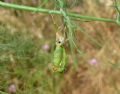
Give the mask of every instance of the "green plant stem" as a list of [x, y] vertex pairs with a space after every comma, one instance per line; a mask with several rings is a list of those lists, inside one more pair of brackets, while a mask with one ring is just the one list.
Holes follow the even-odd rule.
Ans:
[[8, 94], [8, 93], [1, 91], [0, 90], [0, 94]]
[[[0, 7], [9, 8], [11, 8], [19, 10], [23, 10], [33, 12], [37, 12], [49, 14], [55, 14], [62, 15], [61, 11], [57, 10], [53, 10], [41, 8], [38, 8], [27, 6], [14, 4], [2, 2], [0, 0]], [[109, 22], [116, 23], [116, 21], [112, 19], [103, 18], [99, 18], [90, 16], [86, 16], [75, 13], [70, 13], [70, 12], [66, 14], [70, 17], [72, 17], [77, 19], [81, 19], [93, 21], [98, 21]]]

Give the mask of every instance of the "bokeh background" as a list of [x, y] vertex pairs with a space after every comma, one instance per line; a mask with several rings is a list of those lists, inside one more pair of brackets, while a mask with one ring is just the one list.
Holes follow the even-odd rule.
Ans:
[[[113, 23], [101, 22], [95, 21], [85, 22], [80, 20], [76, 20], [72, 21], [81, 29], [76, 29], [75, 32], [76, 43], [79, 48], [84, 54], [81, 54], [76, 51], [75, 52], [74, 60], [72, 55], [70, 49], [68, 45], [66, 45], [66, 48], [69, 59], [69, 63], [65, 73], [61, 74], [53, 74], [49, 68], [52, 61], [53, 52], [55, 47], [55, 34], [59, 27], [63, 26], [64, 23], [61, 16], [57, 15], [50, 15], [41, 13], [33, 12], [22, 11], [11, 9], [0, 8], [0, 94], [120, 94], [120, 29], [118, 25]], [[70, 12], [74, 12], [79, 14], [92, 16], [99, 17], [114, 19], [116, 18], [116, 11], [114, 6], [112, 0], [67, 0], [67, 10]], [[31, 6], [39, 8], [40, 7], [50, 9], [59, 9], [54, 0], [1, 0], [8, 3], [13, 3], [23, 5]]]

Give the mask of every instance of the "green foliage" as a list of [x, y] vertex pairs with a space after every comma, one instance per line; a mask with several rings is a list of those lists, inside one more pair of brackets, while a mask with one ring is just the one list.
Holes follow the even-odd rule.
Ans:
[[[48, 67], [50, 62], [51, 54], [41, 51], [42, 42], [41, 44], [40, 41], [40, 40], [35, 38], [32, 34], [26, 31], [22, 32], [21, 31], [17, 32], [12, 32], [4, 27], [2, 25], [0, 28], [0, 80], [3, 80], [1, 81], [0, 82], [0, 91], [2, 92], [6, 92], [9, 85], [9, 84], [14, 83], [16, 84], [18, 88], [17, 90], [17, 94], [34, 94], [38, 92], [41, 94], [49, 94], [47, 93], [51, 91], [51, 94], [53, 94], [52, 91], [53, 91], [52, 82], [52, 77], [51, 75], [47, 75]], [[15, 82], [14, 80], [15, 78]]]

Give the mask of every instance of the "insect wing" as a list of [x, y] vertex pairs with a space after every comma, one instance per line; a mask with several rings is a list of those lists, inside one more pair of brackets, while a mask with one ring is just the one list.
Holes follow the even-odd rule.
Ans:
[[54, 58], [53, 62], [54, 64], [52, 65], [56, 66], [59, 66], [61, 61], [62, 61], [63, 55], [63, 48], [59, 46], [57, 46], [54, 52], [54, 55], [53, 60]]

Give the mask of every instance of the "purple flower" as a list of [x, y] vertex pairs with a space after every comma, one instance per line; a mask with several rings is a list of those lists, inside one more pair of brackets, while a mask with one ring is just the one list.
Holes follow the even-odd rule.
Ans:
[[50, 51], [50, 47], [49, 44], [45, 44], [42, 46], [42, 50], [46, 51], [44, 52], [49, 52]]
[[34, 4], [37, 4], [37, 0], [32, 0], [33, 5]]
[[15, 93], [16, 91], [16, 85], [15, 84], [11, 84], [10, 86], [9, 84], [8, 91], [11, 93]]
[[91, 59], [88, 63], [93, 66], [99, 65], [97, 64], [99, 63], [98, 60], [96, 58], [92, 58], [94, 59]]

